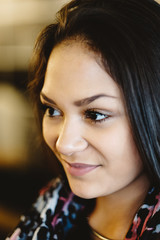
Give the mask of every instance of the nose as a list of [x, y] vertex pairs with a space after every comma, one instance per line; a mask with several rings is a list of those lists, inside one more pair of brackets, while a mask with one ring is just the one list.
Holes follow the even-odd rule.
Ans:
[[87, 147], [88, 146], [88, 142], [82, 137], [82, 130], [78, 124], [75, 124], [77, 123], [73, 121], [71, 122], [67, 122], [63, 123], [59, 130], [58, 135], [56, 142], [56, 149], [59, 153], [63, 155], [70, 156], [75, 153], [84, 151]]

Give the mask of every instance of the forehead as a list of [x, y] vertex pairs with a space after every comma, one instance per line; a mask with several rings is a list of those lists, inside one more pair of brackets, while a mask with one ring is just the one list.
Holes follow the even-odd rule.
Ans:
[[71, 43], [63, 43], [57, 46], [52, 50], [47, 66], [44, 83], [43, 90], [46, 94], [51, 94], [51, 91], [54, 95], [58, 91], [65, 94], [71, 94], [71, 92], [75, 94], [80, 98], [86, 97], [89, 95], [98, 94], [103, 92], [109, 94], [119, 97], [120, 95], [120, 91], [117, 85], [114, 81], [104, 69], [101, 65], [99, 56], [92, 51], [88, 51], [90, 50], [82, 44], [77, 42]]

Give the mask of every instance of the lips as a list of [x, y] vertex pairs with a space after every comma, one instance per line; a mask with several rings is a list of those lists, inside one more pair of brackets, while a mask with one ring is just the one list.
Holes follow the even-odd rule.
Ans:
[[66, 165], [66, 168], [69, 174], [73, 176], [82, 176], [92, 171], [101, 165], [92, 165], [88, 164], [76, 163], [69, 163], [65, 161]]

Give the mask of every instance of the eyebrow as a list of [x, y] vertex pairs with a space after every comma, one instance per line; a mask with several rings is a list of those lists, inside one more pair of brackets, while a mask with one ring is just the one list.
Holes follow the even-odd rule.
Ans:
[[[74, 104], [74, 105], [79, 107], [82, 106], [87, 105], [96, 100], [97, 99], [104, 97], [111, 98], [112, 98], [116, 99], [117, 97], [109, 95], [103, 94], [99, 94], [89, 97], [79, 100], [75, 101]], [[41, 91], [40, 95], [43, 99], [52, 104], [56, 105], [56, 104], [53, 100], [49, 98], [42, 92]]]
[[116, 97], [104, 94], [98, 94], [96, 95], [82, 99], [82, 100], [75, 101], [74, 104], [74, 105], [78, 106], [82, 106], [87, 105], [99, 98], [105, 97], [112, 98], [116, 98]]
[[46, 101], [49, 103], [56, 105], [56, 104], [53, 100], [49, 98], [42, 92], [40, 93], [40, 97], [41, 97]]

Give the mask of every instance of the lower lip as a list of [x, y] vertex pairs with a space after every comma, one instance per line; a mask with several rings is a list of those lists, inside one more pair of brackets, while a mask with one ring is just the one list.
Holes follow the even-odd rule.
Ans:
[[90, 166], [86, 165], [85, 167], [85, 165], [81, 166], [75, 166], [77, 167], [67, 164], [67, 171], [68, 171], [70, 175], [75, 176], [82, 176], [90, 172], [98, 167], [100, 166], [98, 165], [94, 166]]

